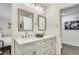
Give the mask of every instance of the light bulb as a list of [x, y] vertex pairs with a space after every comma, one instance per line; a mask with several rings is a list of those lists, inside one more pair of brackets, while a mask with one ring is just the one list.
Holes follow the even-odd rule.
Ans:
[[45, 10], [39, 5], [35, 5], [31, 3], [24, 4], [27, 5], [25, 6], [35, 9], [36, 12], [43, 12]]
[[38, 12], [43, 12], [43, 8], [39, 6], [35, 6], [35, 10]]

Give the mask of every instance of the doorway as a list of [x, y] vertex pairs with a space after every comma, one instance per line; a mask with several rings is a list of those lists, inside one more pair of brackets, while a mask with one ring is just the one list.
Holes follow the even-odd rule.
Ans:
[[61, 23], [60, 21], [61, 25], [61, 32], [62, 46], [62, 55], [79, 55], [79, 39], [78, 41], [79, 37], [79, 25], [78, 27], [79, 23], [79, 5], [77, 4], [78, 5], [74, 5], [74, 6], [63, 9], [60, 11], [60, 19]]

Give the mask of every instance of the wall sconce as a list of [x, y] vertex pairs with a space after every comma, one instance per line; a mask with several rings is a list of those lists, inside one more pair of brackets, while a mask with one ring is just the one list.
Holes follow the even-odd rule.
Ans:
[[8, 24], [8, 28], [11, 29], [11, 21], [9, 20]]

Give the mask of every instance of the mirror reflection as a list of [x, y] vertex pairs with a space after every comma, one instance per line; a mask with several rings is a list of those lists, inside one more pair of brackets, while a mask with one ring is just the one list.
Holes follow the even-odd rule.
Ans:
[[18, 29], [20, 31], [32, 31], [33, 29], [33, 14], [29, 12], [25, 11], [21, 9], [18, 9], [18, 26], [19, 24]]

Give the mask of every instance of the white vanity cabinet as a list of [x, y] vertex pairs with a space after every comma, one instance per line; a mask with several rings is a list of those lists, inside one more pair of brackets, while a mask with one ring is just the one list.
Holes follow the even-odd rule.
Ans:
[[49, 38], [38, 40], [38, 37], [36, 41], [31, 42], [24, 44], [20, 44], [22, 45], [18, 44], [17, 40], [15, 40], [15, 55], [55, 55], [56, 53], [56, 37], [53, 37]]
[[51, 38], [49, 39], [43, 40], [40, 42], [41, 44], [37, 50], [35, 51], [37, 51], [37, 55], [55, 55], [56, 50], [55, 52], [56, 48], [55, 44], [56, 46], [55, 39], [56, 38]]

